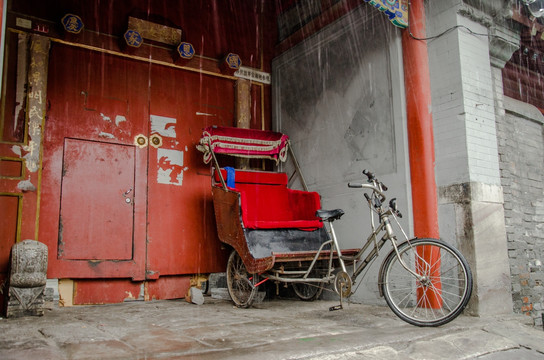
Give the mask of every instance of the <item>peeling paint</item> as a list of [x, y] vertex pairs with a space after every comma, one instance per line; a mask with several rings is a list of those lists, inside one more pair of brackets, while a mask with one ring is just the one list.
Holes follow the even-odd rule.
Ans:
[[158, 171], [157, 174], [157, 182], [161, 184], [171, 184], [179, 186], [182, 186], [183, 178], [183, 151], [159, 148], [157, 151]]
[[150, 115], [151, 129], [151, 133], [157, 133], [160, 135], [165, 137], [176, 138], [176, 131], [175, 127], [177, 122], [176, 118], [172, 118], [154, 115]]
[[14, 153], [20, 157], [22, 156], [21, 147], [17, 145], [13, 145], [11, 149], [13, 153]]
[[20, 181], [17, 186], [17, 188], [23, 191], [36, 191], [36, 187], [34, 186], [30, 180], [30, 176], [28, 180], [26, 180]]
[[119, 115], [118, 114], [115, 118], [115, 125], [118, 127], [121, 122], [125, 122], [126, 120], [125, 116]]
[[110, 139], [115, 139], [115, 136], [113, 134], [104, 132], [100, 132], [99, 135], [99, 137]]
[[103, 121], [111, 122], [111, 118], [110, 117], [105, 115], [102, 113], [100, 113], [100, 117], [101, 116]]
[[199, 116], [209, 116], [214, 117], [218, 115], [214, 114], [200, 112], [196, 112], [196, 115]]

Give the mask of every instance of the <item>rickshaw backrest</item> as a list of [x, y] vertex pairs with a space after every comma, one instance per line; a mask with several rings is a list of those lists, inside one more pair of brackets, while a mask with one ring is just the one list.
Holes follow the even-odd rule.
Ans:
[[[320, 209], [320, 199], [318, 193], [295, 190], [287, 188], [288, 179], [287, 174], [283, 173], [257, 171], [235, 170], [234, 175], [234, 190], [241, 194], [242, 219], [245, 227], [250, 228], [260, 228], [265, 229], [284, 228], [314, 229], [323, 227], [322, 221], [315, 215], [316, 210]], [[228, 176], [233, 176], [232, 172], [227, 175], [227, 171], [221, 169], [223, 175], [226, 180]], [[219, 176], [215, 173], [216, 181], [219, 181]]]
[[[234, 170], [234, 184], [255, 184], [282, 185], [287, 186], [288, 182], [288, 178], [286, 173], [268, 172], [261, 171], [241, 170]], [[220, 169], [224, 179], [226, 180], [230, 174], [224, 169]], [[218, 184], [220, 180], [217, 172], [215, 172], [215, 180]]]

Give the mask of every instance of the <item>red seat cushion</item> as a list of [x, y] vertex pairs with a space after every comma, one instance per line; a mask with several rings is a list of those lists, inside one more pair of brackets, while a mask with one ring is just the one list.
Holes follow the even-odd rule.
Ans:
[[[316, 210], [320, 209], [320, 199], [318, 193], [287, 189], [288, 178], [285, 173], [235, 170], [235, 186], [234, 190], [240, 192], [241, 196], [242, 219], [245, 227], [255, 229], [294, 228], [311, 230], [322, 227], [323, 223], [315, 214]], [[222, 173], [226, 180], [227, 172], [222, 169]], [[220, 180], [216, 172], [216, 181]]]

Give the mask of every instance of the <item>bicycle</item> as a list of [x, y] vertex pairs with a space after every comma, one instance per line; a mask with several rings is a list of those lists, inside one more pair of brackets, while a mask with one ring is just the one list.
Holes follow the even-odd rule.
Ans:
[[[467, 305], [471, 295], [473, 281], [471, 271], [467, 261], [457, 249], [442, 240], [419, 238], [409, 239], [398, 220], [402, 215], [397, 208], [396, 199], [391, 199], [388, 208], [384, 206], [387, 188], [372, 172], [364, 170], [363, 174], [368, 178], [368, 183], [349, 183], [347, 187], [371, 190], [371, 196], [365, 191], [364, 196], [370, 210], [372, 232], [359, 252], [353, 256], [342, 255], [334, 229], [333, 221], [339, 219], [345, 213], [339, 209], [328, 211], [318, 211], [318, 215], [329, 225], [329, 235], [338, 254], [338, 261], [342, 270], [335, 276], [335, 289], [341, 298], [351, 295], [352, 284], [378, 254], [386, 242], [390, 242], [393, 248], [382, 264], [378, 276], [381, 295], [385, 298], [387, 304], [397, 316], [408, 323], [419, 326], [439, 326], [447, 323], [456, 318]], [[406, 241], [399, 244], [391, 224], [391, 217], [398, 226]], [[345, 261], [354, 262], [355, 269], [351, 277], [346, 271]], [[365, 252], [369, 253], [360, 264], [356, 264]], [[375, 215], [379, 220], [379, 225], [375, 227]]]

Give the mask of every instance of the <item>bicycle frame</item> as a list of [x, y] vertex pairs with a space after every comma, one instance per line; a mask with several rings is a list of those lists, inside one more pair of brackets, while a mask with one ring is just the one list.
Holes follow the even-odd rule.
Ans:
[[[378, 256], [379, 252], [389, 239], [398, 257], [398, 251], [397, 240], [395, 235], [389, 218], [392, 216], [402, 232], [406, 240], [409, 240], [392, 209], [383, 210], [379, 209], [373, 209], [372, 201], [379, 196], [383, 200], [386, 198], [378, 184], [361, 184], [357, 187], [365, 188], [373, 191], [372, 198], [367, 197], [368, 204], [370, 213], [372, 233], [368, 236], [363, 246], [355, 256], [346, 256], [342, 255], [332, 221], [328, 221], [327, 231], [330, 239], [322, 244], [313, 258], [309, 266], [306, 270], [295, 270], [275, 269], [269, 270], [268, 279], [287, 283], [306, 282], [329, 283], [335, 279], [333, 262], [336, 257], [339, 262], [342, 271], [347, 272], [345, 262], [353, 262], [354, 266], [354, 271], [351, 277], [353, 283], [369, 264]], [[310, 278], [309, 275], [314, 269], [316, 263], [327, 245], [331, 245], [330, 254], [328, 260], [327, 274], [320, 278]], [[399, 256], [399, 261], [404, 268], [418, 279], [421, 279], [421, 275], [417, 274], [408, 267]], [[374, 212], [376, 212], [381, 221], [376, 229], [374, 222]], [[357, 264], [367, 252], [368, 253], [361, 263]], [[368, 251], [372, 244], [374, 244], [373, 250]], [[377, 242], [378, 237], [383, 231], [383, 234]]]

